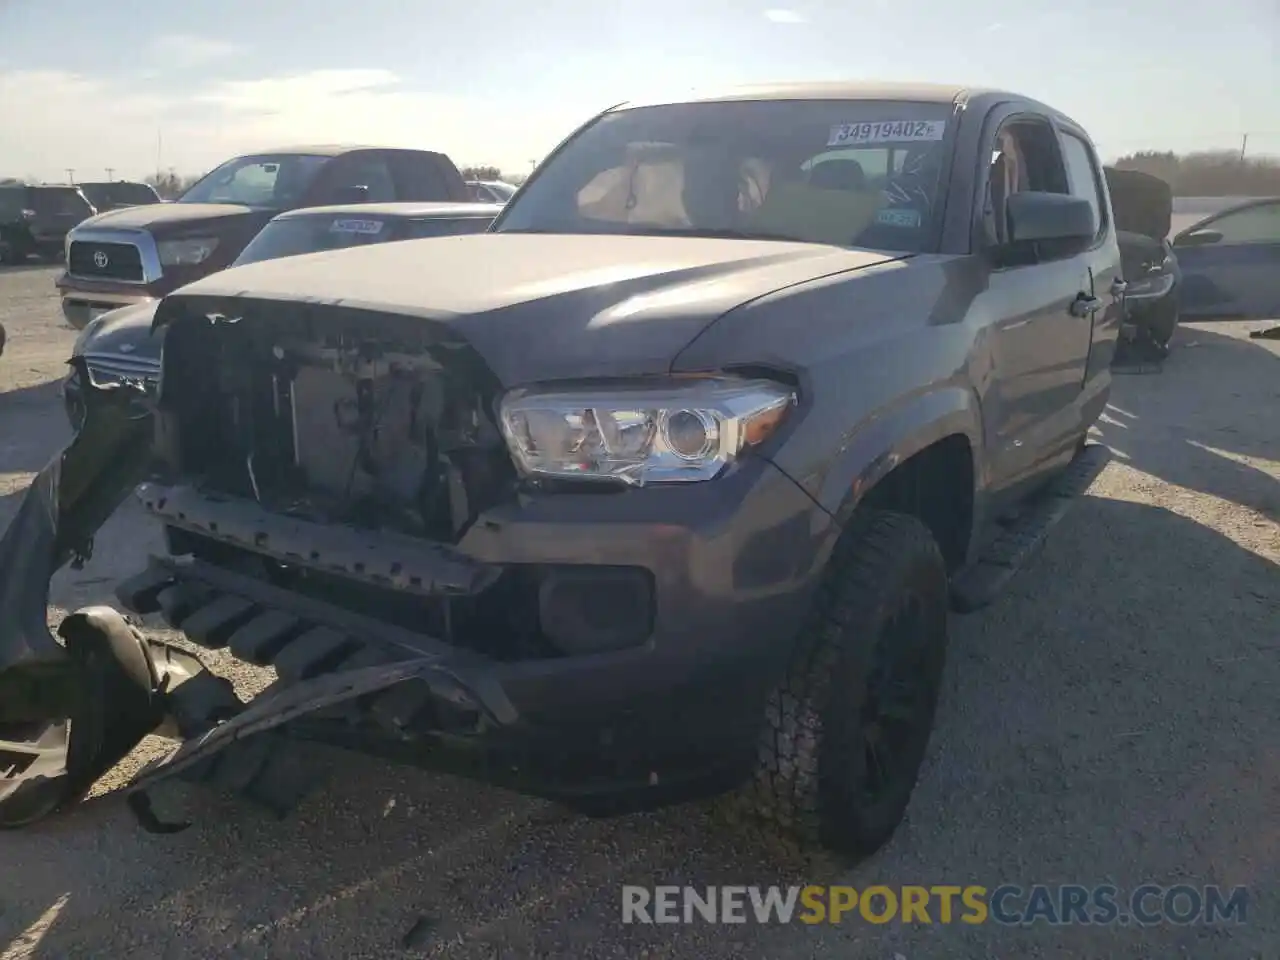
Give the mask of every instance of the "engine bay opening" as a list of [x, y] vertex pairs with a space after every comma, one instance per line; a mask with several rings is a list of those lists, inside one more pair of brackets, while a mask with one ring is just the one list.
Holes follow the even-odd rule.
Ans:
[[184, 317], [170, 329], [166, 342], [162, 413], [179, 424], [176, 455], [180, 472], [210, 490], [253, 499], [274, 512], [308, 519], [397, 532], [455, 544], [482, 511], [514, 495], [518, 477], [491, 412], [498, 385], [467, 344], [412, 328], [404, 318], [312, 305], [308, 313], [293, 310], [256, 307], [250, 319]]

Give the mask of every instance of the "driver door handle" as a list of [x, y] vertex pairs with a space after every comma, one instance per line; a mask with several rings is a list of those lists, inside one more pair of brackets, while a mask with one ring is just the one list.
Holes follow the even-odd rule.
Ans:
[[1070, 311], [1071, 315], [1075, 317], [1082, 318], [1090, 316], [1102, 307], [1102, 302], [1096, 297], [1081, 293], [1077, 297], [1071, 304]]

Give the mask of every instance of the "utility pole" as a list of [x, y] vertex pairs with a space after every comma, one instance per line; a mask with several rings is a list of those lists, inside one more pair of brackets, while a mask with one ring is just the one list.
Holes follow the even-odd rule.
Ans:
[[1242, 137], [1242, 143], [1239, 158], [1241, 163], [1244, 162], [1248, 137], [1248, 133], [1244, 133]]
[[109, 182], [113, 180], [114, 168], [108, 168], [105, 168], [107, 176]]
[[74, 168], [64, 168], [68, 175], [68, 183], [74, 185], [75, 182], [74, 177]]

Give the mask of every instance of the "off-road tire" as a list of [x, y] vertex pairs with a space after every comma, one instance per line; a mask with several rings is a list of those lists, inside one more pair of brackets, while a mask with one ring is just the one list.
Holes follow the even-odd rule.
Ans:
[[[856, 862], [872, 854], [888, 841], [903, 818], [927, 747], [943, 671], [947, 641], [948, 575], [941, 551], [925, 525], [910, 515], [876, 511], [855, 517], [836, 547], [807, 622], [802, 628], [786, 678], [769, 696], [755, 775], [739, 798], [752, 816], [764, 820], [801, 848], [822, 848]], [[917, 695], [903, 714], [903, 739], [893, 772], [886, 777], [879, 797], [869, 796], [867, 735], [875, 729], [862, 713], [875, 700], [876, 676], [918, 682]], [[914, 611], [916, 627], [905, 637], [885, 631], [907, 607]]]

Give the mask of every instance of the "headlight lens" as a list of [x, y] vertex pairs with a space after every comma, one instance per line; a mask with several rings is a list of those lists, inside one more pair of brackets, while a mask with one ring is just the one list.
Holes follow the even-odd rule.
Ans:
[[157, 245], [160, 262], [164, 266], [185, 266], [196, 265], [206, 260], [212, 255], [218, 244], [217, 238], [187, 238], [174, 240], [160, 241]]
[[543, 477], [609, 479], [640, 487], [646, 483], [703, 481], [716, 477], [743, 452], [769, 438], [783, 421], [796, 401], [794, 390], [773, 381], [705, 378], [653, 386], [628, 385], [616, 388], [571, 388], [553, 391], [517, 390], [507, 394], [500, 404], [500, 425], [514, 458], [523, 474]]

